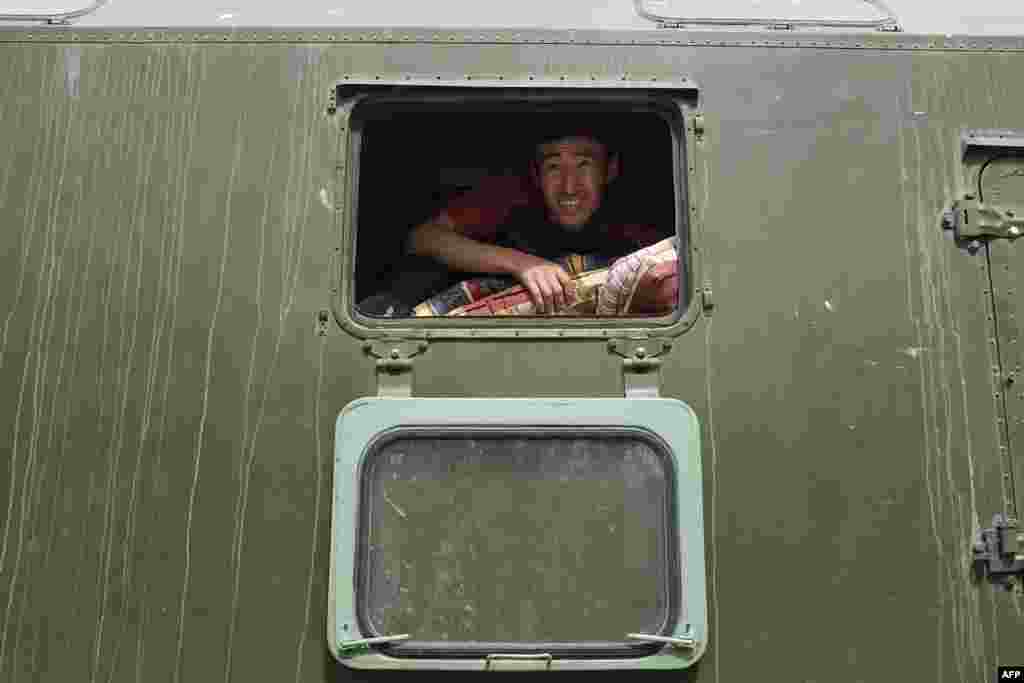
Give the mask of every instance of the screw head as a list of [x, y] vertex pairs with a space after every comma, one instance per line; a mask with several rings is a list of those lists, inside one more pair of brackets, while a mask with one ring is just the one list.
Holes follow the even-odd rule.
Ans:
[[973, 240], [967, 244], [967, 248], [968, 252], [973, 255], [977, 253], [981, 248], [981, 242], [977, 240]]
[[1011, 236], [1015, 238], [1021, 236], [1021, 229], [1016, 226], [1011, 226], [1008, 231]]

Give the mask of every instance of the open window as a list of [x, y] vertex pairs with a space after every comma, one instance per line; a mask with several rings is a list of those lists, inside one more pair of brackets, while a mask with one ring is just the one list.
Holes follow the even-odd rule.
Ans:
[[[693, 166], [686, 161], [696, 92], [685, 89], [517, 88], [402, 86], [389, 88], [349, 86], [338, 90], [347, 127], [343, 129], [347, 195], [343, 251], [350, 256], [342, 270], [340, 316], [362, 326], [455, 328], [492, 321], [505, 326], [552, 325], [552, 319], [568, 326], [603, 321], [608, 326], [669, 326], [681, 323], [691, 305], [694, 275], [687, 193]], [[478, 243], [533, 255], [561, 266], [570, 279], [558, 308], [545, 308], [514, 273], [468, 269], [430, 252], [431, 236], [416, 238], [418, 227], [440, 219], [458, 236]], [[556, 168], [545, 169], [554, 150]]]
[[570, 400], [358, 399], [341, 413], [337, 422], [331, 619], [327, 630], [331, 649], [344, 664], [357, 668], [453, 669], [512, 669], [686, 668], [698, 660], [706, 644], [706, 633], [699, 428], [694, 414], [676, 400], [578, 399]]

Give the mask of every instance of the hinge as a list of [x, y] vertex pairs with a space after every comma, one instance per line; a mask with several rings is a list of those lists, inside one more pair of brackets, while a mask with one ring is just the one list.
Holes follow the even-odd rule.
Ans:
[[703, 141], [706, 129], [705, 126], [705, 119], [703, 114], [696, 114], [694, 117], [693, 129], [695, 137], [699, 141]]
[[623, 358], [623, 375], [624, 397], [629, 398], [658, 398], [660, 390], [660, 371], [661, 361], [659, 357], [671, 351], [671, 342], [659, 339], [637, 338], [609, 340], [608, 351], [613, 354]]
[[509, 671], [550, 670], [552, 661], [552, 655], [548, 653], [524, 654], [499, 654], [487, 654], [484, 667], [484, 671]]
[[332, 116], [337, 113], [338, 103], [338, 96], [337, 87], [332, 86], [327, 100], [326, 112], [328, 116]]
[[1024, 533], [1020, 532], [1017, 520], [999, 513], [993, 516], [993, 527], [976, 531], [973, 546], [973, 570], [975, 581], [980, 581], [987, 578], [990, 583], [1003, 586], [1008, 590], [1015, 589], [1021, 592], [1024, 579]]
[[427, 350], [428, 345], [427, 341], [416, 341], [400, 339], [380, 339], [382, 340], [364, 342], [363, 349], [366, 354], [376, 358], [376, 372], [378, 384], [378, 396], [389, 398], [404, 398], [412, 396], [413, 371], [413, 358]]
[[327, 336], [329, 329], [329, 322], [330, 316], [329, 311], [325, 310], [318, 311], [315, 326], [315, 333], [319, 336]]
[[1012, 210], [999, 208], [977, 201], [974, 195], [966, 194], [963, 199], [953, 202], [951, 208], [943, 213], [942, 226], [944, 230], [951, 230], [957, 243], [974, 253], [981, 248], [981, 239], [1018, 239], [1024, 232], [1024, 217], [1018, 215]]
[[704, 287], [701, 290], [701, 298], [702, 312], [706, 317], [710, 317], [714, 308], [714, 304], [712, 296], [712, 290], [709, 283], [705, 283]]

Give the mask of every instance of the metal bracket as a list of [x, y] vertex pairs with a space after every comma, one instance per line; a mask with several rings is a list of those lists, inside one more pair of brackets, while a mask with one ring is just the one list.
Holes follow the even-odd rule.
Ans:
[[671, 350], [671, 342], [659, 339], [609, 339], [608, 351], [624, 359], [623, 366], [624, 394], [626, 398], [658, 398], [660, 390], [660, 357]]
[[385, 644], [409, 639], [411, 634], [403, 634], [399, 635], [374, 637], [341, 642], [338, 647], [338, 655], [344, 657], [349, 657], [369, 651], [371, 645], [380, 644]]
[[696, 649], [697, 643], [695, 639], [689, 636], [679, 637], [673, 637], [633, 633], [625, 635], [627, 639], [656, 643], [666, 644], [676, 648], [687, 649]]
[[550, 670], [552, 661], [552, 655], [548, 653], [539, 653], [535, 654], [488, 654], [485, 660], [484, 671], [490, 671], [511, 670], [515, 671], [530, 670]]
[[366, 354], [376, 358], [376, 370], [378, 385], [378, 396], [389, 398], [406, 398], [412, 396], [413, 368], [413, 358], [427, 350], [428, 345], [427, 341], [414, 341], [398, 339], [380, 339], [382, 340], [364, 342], [363, 349]]
[[1018, 531], [1018, 521], [997, 512], [993, 518], [993, 527], [976, 531], [973, 546], [973, 569], [974, 577], [977, 582], [987, 578], [990, 583], [1002, 586], [1009, 590], [1014, 588], [1015, 583], [1019, 591], [1024, 577], [1024, 533]]
[[953, 202], [952, 207], [943, 214], [942, 225], [944, 230], [952, 230], [958, 243], [967, 242], [970, 249], [970, 242], [983, 238], [994, 238], [1015, 239], [1024, 234], [1024, 216], [1018, 216], [1013, 210], [1005, 210], [981, 203], [975, 199], [974, 195], [968, 194], [963, 199]]
[[694, 135], [698, 141], [703, 141], [706, 130], [706, 124], [704, 114], [697, 114], [694, 116], [693, 127]]
[[328, 310], [320, 310], [317, 314], [315, 329], [315, 333], [319, 336], [327, 336], [329, 329], [329, 323], [330, 315]]

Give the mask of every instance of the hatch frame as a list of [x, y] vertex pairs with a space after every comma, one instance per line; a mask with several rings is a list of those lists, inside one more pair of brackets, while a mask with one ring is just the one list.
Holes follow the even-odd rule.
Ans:
[[420, 430], [521, 431], [543, 428], [569, 434], [574, 429], [643, 433], [663, 443], [675, 477], [673, 506], [679, 604], [679, 611], [670, 633], [654, 636], [623, 633], [623, 640], [644, 640], [652, 645], [634, 656], [581, 658], [553, 656], [544, 667], [553, 670], [644, 669], [679, 669], [691, 666], [701, 658], [707, 646], [708, 635], [700, 438], [700, 425], [692, 409], [677, 399], [573, 398], [519, 398], [505, 399], [435, 398], [395, 399], [366, 397], [353, 400], [337, 415], [335, 439], [335, 461], [327, 631], [328, 646], [334, 657], [349, 667], [361, 669], [488, 670], [491, 655], [504, 656], [503, 652], [483, 653], [476, 657], [398, 657], [388, 653], [389, 642], [407, 640], [408, 634], [380, 634], [364, 632], [357, 615], [357, 564], [359, 557], [359, 521], [362, 516], [362, 469], [374, 443], [394, 432], [415, 433]]
[[[426, 77], [389, 79], [348, 76], [334, 83], [327, 112], [336, 126], [335, 196], [342, 199], [334, 205], [339, 257], [332, 272], [331, 309], [337, 323], [349, 334], [360, 339], [396, 338], [412, 340], [451, 339], [548, 339], [673, 338], [690, 329], [701, 315], [701, 210], [697, 202], [705, 183], [697, 160], [697, 147], [706, 134], [699, 106], [699, 87], [683, 76], [677, 81], [623, 79], [617, 80], [595, 79], [585, 80], [529, 76], [525, 78], [470, 78], [459, 80]], [[645, 103], [654, 111], [657, 106], [675, 119], [668, 122], [673, 154], [677, 238], [685, 245], [686, 273], [685, 287], [680, 287], [680, 299], [687, 303], [665, 317], [527, 317], [523, 316], [379, 318], [358, 313], [354, 293], [358, 211], [360, 142], [358, 126], [358, 108], [373, 98], [374, 105], [389, 99], [407, 104], [410, 97], [434, 105], [470, 95], [490, 102], [511, 101], [544, 104], [575, 104], [594, 103], [618, 105]]]
[[39, 11], [29, 10], [21, 12], [13, 11], [6, 11], [0, 12], [0, 21], [39, 21], [47, 24], [62, 25], [68, 25], [73, 20], [94, 12], [110, 1], [108, 0], [92, 0], [89, 5], [76, 9], [72, 9], [48, 11]]
[[659, 28], [681, 28], [691, 26], [765, 27], [769, 29], [781, 29], [786, 30], [816, 28], [867, 29], [897, 33], [902, 31], [897, 14], [882, 0], [861, 0], [875, 9], [885, 16], [874, 20], [852, 20], [819, 18], [762, 18], [737, 16], [733, 17], [713, 17], [661, 15], [650, 11], [643, 0], [634, 0], [634, 10], [638, 16], [657, 24]]

